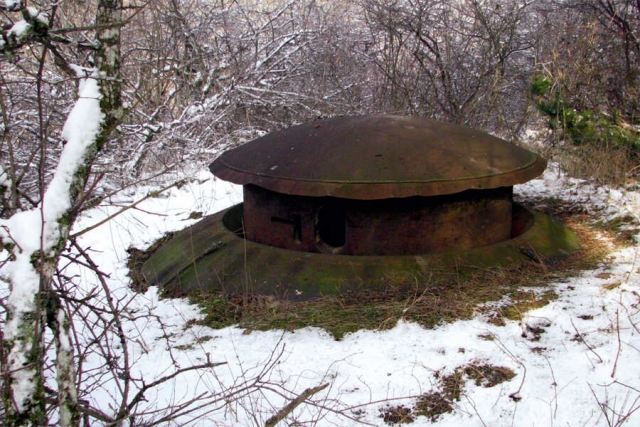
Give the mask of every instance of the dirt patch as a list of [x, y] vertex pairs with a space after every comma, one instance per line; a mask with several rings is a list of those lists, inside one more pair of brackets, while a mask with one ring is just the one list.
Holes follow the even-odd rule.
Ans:
[[412, 423], [415, 419], [413, 415], [411, 409], [401, 405], [389, 407], [380, 410], [380, 418], [382, 418], [386, 424], [392, 425]]
[[433, 390], [420, 396], [417, 400], [415, 404], [413, 413], [417, 416], [423, 416], [428, 418], [431, 422], [435, 422], [444, 414], [453, 412], [455, 408], [455, 402], [459, 401], [464, 392], [465, 383], [468, 379], [474, 381], [475, 385], [489, 388], [510, 380], [517, 375], [510, 368], [482, 363], [475, 363], [456, 368], [452, 374], [443, 376], [436, 372], [437, 385]]
[[141, 250], [134, 247], [131, 247], [126, 250], [129, 256], [127, 263], [129, 271], [128, 275], [132, 281], [130, 287], [137, 292], [145, 292], [151, 284], [146, 279], [142, 272], [142, 266], [156, 250], [172, 237], [174, 233], [167, 233], [160, 239], [155, 242], [146, 250]]

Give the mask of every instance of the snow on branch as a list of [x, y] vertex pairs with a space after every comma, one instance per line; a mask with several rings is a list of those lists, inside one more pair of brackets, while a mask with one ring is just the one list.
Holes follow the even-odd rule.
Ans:
[[4, 190], [2, 189], [7, 189], [10, 187], [10, 183], [9, 178], [2, 164], [0, 164], [0, 193]]
[[0, 4], [0, 10], [5, 10], [11, 12], [20, 12], [23, 19], [17, 21], [11, 25], [3, 25], [0, 35], [0, 55], [4, 56], [9, 60], [13, 59], [15, 51], [24, 45], [36, 40], [45, 40], [48, 36], [49, 24], [46, 16], [38, 10], [32, 7], [26, 7], [22, 1], [6, 0]]
[[59, 246], [66, 238], [60, 231], [67, 226], [61, 223], [72, 205], [70, 190], [74, 177], [85, 165], [85, 159], [101, 128], [104, 116], [100, 109], [101, 96], [95, 71], [91, 76], [80, 80], [79, 97], [68, 117], [63, 129], [62, 136], [67, 142], [62, 152], [57, 168], [40, 205], [35, 209], [17, 213], [7, 220], [0, 220], [0, 239], [4, 245], [11, 244], [13, 257], [7, 266], [11, 287], [11, 292], [7, 301], [7, 307], [10, 314], [5, 328], [5, 341], [13, 344], [7, 361], [13, 382], [12, 389], [17, 408], [21, 411], [25, 408], [34, 392], [35, 385], [28, 360], [34, 349], [27, 330], [37, 326], [25, 320], [32, 318], [37, 310], [35, 297], [40, 292], [40, 275], [33, 262], [39, 252], [47, 256], [53, 256], [52, 250]]
[[3, 0], [0, 4], [0, 9], [10, 11], [18, 11], [24, 7], [23, 1], [19, 0]]

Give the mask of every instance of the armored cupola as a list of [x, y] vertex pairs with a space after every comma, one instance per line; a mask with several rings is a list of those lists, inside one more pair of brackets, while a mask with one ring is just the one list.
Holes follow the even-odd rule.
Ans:
[[235, 295], [275, 295], [296, 300], [365, 289], [384, 289], [392, 278], [412, 277], [428, 281], [438, 275], [450, 276], [452, 272], [528, 262], [554, 262], [579, 249], [575, 235], [557, 221], [513, 202], [513, 186], [541, 175], [547, 164], [540, 156], [504, 140], [468, 128], [427, 119], [380, 115], [323, 119], [271, 133], [221, 154], [209, 167], [215, 176], [243, 186], [244, 202], [210, 216], [163, 240], [139, 269], [146, 282], [163, 286], [164, 291], [178, 295], [207, 292]]
[[540, 175], [546, 167], [546, 161], [536, 154], [499, 138], [465, 127], [427, 119], [380, 115], [348, 117], [319, 120], [269, 134], [224, 153], [211, 164], [210, 169], [217, 177], [242, 185], [244, 189], [243, 225], [245, 238], [254, 242], [292, 250], [350, 255], [404, 255], [473, 248], [511, 239], [512, 233], [512, 187]]

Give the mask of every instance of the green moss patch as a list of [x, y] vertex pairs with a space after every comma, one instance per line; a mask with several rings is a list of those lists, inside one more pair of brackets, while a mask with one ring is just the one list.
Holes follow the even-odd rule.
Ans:
[[[548, 266], [532, 262], [503, 267], [460, 269], [427, 277], [409, 274], [383, 277], [370, 288], [349, 289], [340, 294], [329, 294], [305, 301], [297, 301], [272, 295], [232, 294], [203, 292], [192, 294], [189, 299], [202, 307], [204, 318], [197, 323], [217, 328], [234, 325], [251, 330], [265, 330], [274, 329], [293, 330], [310, 326], [324, 329], [340, 340], [345, 334], [362, 329], [384, 330], [395, 326], [399, 320], [414, 321], [429, 329], [445, 322], [470, 318], [479, 312], [485, 313], [495, 323], [501, 324], [506, 320], [520, 319], [526, 311], [544, 306], [558, 297], [549, 284], [587, 268], [595, 268], [601, 259], [599, 246], [595, 243], [567, 260]], [[507, 301], [496, 308], [491, 302]]]

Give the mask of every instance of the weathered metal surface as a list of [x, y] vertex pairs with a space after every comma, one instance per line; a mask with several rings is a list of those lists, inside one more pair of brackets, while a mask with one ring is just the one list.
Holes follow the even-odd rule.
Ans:
[[574, 234], [559, 223], [540, 213], [531, 212], [514, 203], [513, 231], [519, 233], [508, 240], [489, 246], [462, 251], [400, 256], [328, 256], [324, 254], [293, 251], [251, 242], [230, 231], [241, 227], [241, 205], [206, 218], [192, 227], [176, 233], [155, 252], [141, 267], [141, 271], [150, 284], [162, 286], [167, 293], [180, 296], [198, 292], [217, 292], [261, 294], [301, 300], [350, 290], [383, 288], [390, 278], [411, 275], [418, 277], [431, 277], [440, 273], [449, 274], [455, 269], [513, 265], [524, 262], [533, 262], [527, 252], [546, 262], [567, 256], [579, 248]]
[[358, 289], [385, 286], [386, 278], [407, 276], [426, 277], [456, 268], [498, 266], [530, 261], [532, 253], [536, 261], [566, 256], [579, 247], [575, 235], [556, 221], [512, 203], [512, 186], [532, 179], [544, 171], [547, 163], [539, 156], [500, 139], [464, 127], [423, 119], [388, 116], [365, 116], [323, 120], [272, 133], [221, 155], [209, 168], [218, 177], [244, 185], [245, 202], [175, 234], [147, 260], [140, 270], [151, 284], [163, 286], [168, 293], [183, 295], [201, 291], [276, 295], [297, 300]]
[[395, 116], [358, 116], [319, 120], [269, 134], [222, 154], [209, 167], [217, 177], [242, 185], [253, 184], [279, 193], [317, 197], [330, 196], [352, 199], [369, 200], [452, 194], [471, 189], [485, 189], [510, 186], [528, 181], [542, 173], [546, 166], [546, 161], [534, 153], [491, 135], [465, 127], [426, 119]]
[[510, 238], [512, 230], [512, 187], [502, 187], [490, 190], [470, 190], [452, 195], [378, 200], [355, 200], [340, 198], [295, 196], [278, 193], [252, 185], [244, 185], [244, 231], [246, 239], [259, 243], [298, 251], [328, 253], [347, 255], [405, 255], [447, 251], [455, 249], [461, 250], [490, 245]]

